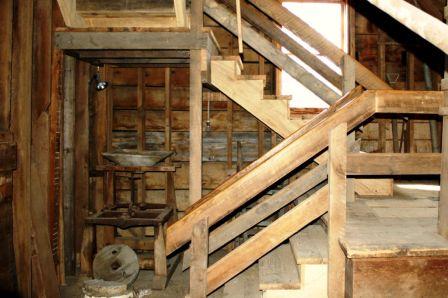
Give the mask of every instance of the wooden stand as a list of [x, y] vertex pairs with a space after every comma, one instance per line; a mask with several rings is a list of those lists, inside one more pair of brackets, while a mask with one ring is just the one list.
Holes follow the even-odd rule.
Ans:
[[[98, 236], [96, 230], [98, 226], [107, 226], [113, 230], [116, 227], [127, 229], [133, 227], [146, 227], [150, 226], [154, 227], [155, 234], [154, 245], [154, 269], [155, 273], [152, 288], [160, 290], [164, 289], [170, 277], [178, 263], [178, 258], [174, 258], [170, 265], [167, 259], [165, 245], [166, 226], [168, 222], [175, 220], [177, 210], [174, 189], [174, 180], [173, 175], [175, 171], [175, 166], [149, 166], [131, 167], [121, 166], [106, 165], [97, 167], [97, 171], [103, 171], [104, 175], [104, 194], [107, 205], [104, 209], [94, 215], [90, 216], [86, 219], [86, 225], [84, 229], [81, 253], [81, 272], [87, 274], [91, 273], [94, 245]], [[149, 204], [141, 201], [144, 197], [145, 189], [143, 188], [136, 194], [134, 181], [138, 175], [141, 180], [147, 172], [165, 172], [166, 176], [166, 204]], [[117, 202], [115, 195], [115, 176], [116, 172], [126, 172], [130, 173], [131, 185], [131, 202], [127, 203]], [[112, 237], [111, 243], [115, 240]], [[140, 184], [144, 186], [144, 181]]]

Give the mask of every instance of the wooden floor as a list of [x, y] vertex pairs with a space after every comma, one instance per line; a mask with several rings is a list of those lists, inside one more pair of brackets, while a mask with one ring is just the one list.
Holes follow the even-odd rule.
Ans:
[[[426, 181], [420, 182], [405, 182], [396, 183], [393, 198], [358, 198], [355, 202], [348, 205], [346, 237], [340, 241], [344, 248], [351, 257], [366, 256], [384, 257], [393, 256], [413, 256], [448, 255], [448, 241], [436, 233], [438, 196], [438, 187], [435, 182]], [[241, 297], [262, 297], [263, 292], [259, 290], [262, 285], [260, 262], [255, 264], [233, 279], [210, 296], [214, 298]], [[188, 292], [189, 271], [181, 272], [179, 266], [165, 291], [152, 291], [147, 295], [140, 297], [184, 297]], [[135, 289], [143, 289], [151, 287], [152, 272], [141, 272], [135, 285]], [[81, 282], [75, 279], [73, 285], [63, 288], [63, 297], [72, 297], [79, 296]], [[223, 251], [219, 251], [211, 257], [212, 262], [223, 255]], [[322, 256], [320, 263], [325, 263]]]

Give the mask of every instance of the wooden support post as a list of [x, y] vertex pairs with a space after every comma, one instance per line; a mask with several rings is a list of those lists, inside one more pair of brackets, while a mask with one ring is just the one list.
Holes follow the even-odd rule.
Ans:
[[[381, 30], [379, 30], [378, 39], [378, 62], [379, 76], [382, 80], [386, 81], [386, 50], [385, 33]], [[378, 147], [377, 152], [386, 152], [386, 119], [378, 119]]]
[[[265, 130], [266, 126], [260, 121], [258, 121], [258, 157], [260, 157], [264, 155], [265, 149]], [[258, 74], [261, 75], [265, 75], [265, 59], [260, 55], [258, 58]]]
[[74, 149], [75, 127], [75, 58], [68, 56], [64, 56], [64, 90], [63, 113], [63, 207], [64, 229], [65, 266], [66, 275], [71, 275], [75, 273], [74, 237], [74, 188], [75, 168]]
[[[353, 61], [349, 55], [344, 55], [340, 62], [342, 73], [342, 92], [344, 96], [346, 94], [356, 87], [355, 72], [355, 65]], [[355, 179], [349, 178], [347, 181], [347, 201], [353, 202], [355, 199]], [[354, 144], [356, 140], [356, 133], [354, 130], [348, 137], [348, 143]]]
[[[189, 168], [189, 196], [190, 204], [192, 204], [199, 200], [202, 196], [202, 91], [201, 68], [201, 50], [194, 49], [190, 51], [190, 145]], [[191, 31], [194, 32], [198, 36], [200, 35], [203, 27], [203, 0], [199, 0], [197, 1], [193, 1], [191, 9]]]
[[[448, 115], [443, 115], [442, 145], [441, 169], [440, 186], [439, 210], [438, 217], [438, 230], [439, 234], [448, 239]], [[442, 90], [444, 90], [444, 107], [448, 107], [448, 79], [442, 79]]]
[[233, 159], [233, 104], [232, 100], [228, 99], [227, 104], [227, 115], [226, 113], [227, 121], [227, 167], [228, 173], [232, 173]]
[[168, 267], [165, 245], [165, 229], [163, 224], [162, 224], [155, 228], [154, 256], [154, 277], [152, 287], [152, 289], [162, 290], [165, 289], [168, 277]]
[[346, 174], [347, 150], [347, 124], [344, 123], [339, 125], [330, 132], [329, 147], [329, 163], [328, 172], [329, 194], [329, 212], [328, 237], [329, 249], [328, 272], [328, 297], [344, 297], [345, 260], [345, 256], [339, 244], [339, 238], [343, 236], [345, 232], [346, 216], [347, 181]]
[[207, 295], [207, 279], [208, 257], [208, 221], [206, 217], [195, 224], [192, 233], [192, 237], [191, 246], [192, 256], [190, 272], [190, 298], [205, 298]]
[[14, 16], [12, 58], [11, 79], [11, 90], [15, 90], [11, 94], [11, 130], [14, 135], [14, 140], [17, 144], [17, 168], [13, 175], [13, 220], [14, 224], [13, 229], [15, 259], [17, 271], [18, 293], [20, 297], [31, 297], [31, 259], [32, 255], [31, 238], [31, 216], [30, 212], [31, 200], [31, 191], [30, 187], [31, 181], [30, 169], [31, 165], [31, 112], [32, 52], [33, 6], [33, 1], [27, 0], [14, 1]]
[[89, 207], [89, 107], [89, 91], [90, 67], [88, 63], [79, 61], [76, 85], [75, 120], [75, 158], [76, 162], [75, 173], [75, 188], [74, 192], [75, 198], [75, 234], [76, 253], [80, 252], [83, 235], [84, 218], [88, 215]]
[[243, 42], [242, 29], [241, 10], [240, 0], [236, 0], [236, 8], [237, 24], [237, 28], [238, 44], [238, 48], [239, 54], [243, 54]]

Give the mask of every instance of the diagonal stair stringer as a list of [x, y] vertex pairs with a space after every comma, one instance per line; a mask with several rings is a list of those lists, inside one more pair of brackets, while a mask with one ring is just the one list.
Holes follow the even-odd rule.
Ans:
[[327, 111], [319, 115], [309, 122], [305, 126], [294, 133], [259, 159], [240, 172], [231, 177], [206, 196], [194, 204], [181, 219], [168, 227], [166, 243], [167, 254], [170, 254], [183, 245], [190, 241], [192, 228], [195, 223], [204, 218], [208, 218], [210, 226], [214, 224], [247, 202], [262, 191], [313, 157], [328, 146], [328, 133], [335, 126], [346, 121], [350, 130], [359, 125], [375, 113], [375, 92], [367, 91], [359, 95], [359, 88], [354, 91], [348, 94]]

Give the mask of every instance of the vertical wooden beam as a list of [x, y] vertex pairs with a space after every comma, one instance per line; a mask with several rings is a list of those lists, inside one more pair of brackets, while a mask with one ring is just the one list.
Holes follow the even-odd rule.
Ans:
[[[55, 281], [57, 277], [51, 247], [48, 220], [48, 204], [50, 176], [50, 157], [49, 150], [50, 128], [50, 117], [48, 110], [51, 101], [52, 61], [52, 0], [42, 0], [34, 3], [33, 42], [33, 67], [32, 90], [31, 117], [31, 188], [32, 192], [31, 213], [35, 249], [33, 259], [33, 276], [32, 283], [41, 282], [42, 291], [46, 297], [59, 297], [59, 286]], [[38, 267], [42, 270], [34, 270]]]
[[329, 211], [328, 238], [329, 248], [328, 271], [328, 297], [344, 297], [345, 260], [345, 256], [339, 244], [339, 238], [345, 234], [346, 214], [347, 181], [346, 176], [347, 148], [347, 123], [342, 123], [330, 132], [329, 147], [329, 162], [328, 173], [329, 195]]
[[186, 27], [187, 25], [187, 18], [186, 5], [186, 1], [184, 0], [174, 0], [174, 6], [176, 17], [176, 23], [178, 27]]
[[[201, 68], [201, 49], [195, 49], [190, 51], [190, 135], [190, 145], [189, 168], [189, 196], [190, 204], [192, 204], [200, 199], [202, 195], [202, 91]], [[203, 23], [203, 0], [192, 1], [191, 10], [191, 31], [195, 32], [198, 36], [202, 33]]]
[[74, 238], [74, 172], [75, 168], [74, 149], [75, 127], [75, 58], [68, 56], [64, 56], [64, 89], [63, 112], [63, 203], [64, 233], [65, 267], [66, 274], [71, 275], [75, 273]]
[[13, 176], [14, 185], [13, 190], [13, 197], [14, 247], [17, 275], [19, 296], [24, 297], [31, 297], [31, 257], [32, 253], [31, 240], [31, 222], [30, 205], [31, 195], [30, 182], [31, 178], [30, 171], [31, 149], [30, 143], [31, 137], [31, 110], [32, 54], [33, 12], [33, 1], [29, 0], [18, 0], [14, 2], [14, 13], [13, 40], [12, 63], [14, 66], [12, 70], [11, 100], [12, 104], [11, 118], [12, 128], [17, 146], [17, 168]]
[[[379, 30], [378, 39], [378, 68], [379, 76], [382, 80], [386, 81], [386, 52], [385, 33], [381, 30]], [[378, 133], [379, 131], [378, 138], [378, 152], [385, 152], [386, 148], [386, 121], [383, 119], [378, 119]]]
[[238, 50], [239, 54], [242, 54], [243, 52], [243, 43], [242, 28], [241, 13], [241, 9], [240, 0], [236, 0], [236, 9], [237, 23], [237, 27], [238, 45]]
[[190, 268], [190, 298], [205, 298], [207, 295], [207, 278], [208, 256], [208, 222], [207, 218], [205, 218], [196, 223], [193, 228], [192, 235], [191, 247], [192, 257]]
[[79, 253], [81, 248], [82, 236], [85, 217], [88, 215], [89, 207], [89, 107], [89, 92], [90, 66], [87, 62], [78, 61], [77, 65], [76, 90], [75, 115], [75, 159], [76, 161], [75, 174], [75, 242], [76, 252]]
[[349, 30], [348, 34], [349, 42], [349, 47], [348, 52], [350, 56], [356, 59], [356, 11], [354, 8], [354, 0], [349, 0], [348, 3], [348, 14]]
[[[413, 53], [407, 52], [407, 70], [406, 75], [407, 79], [406, 81], [408, 90], [414, 90], [415, 88], [415, 57]], [[415, 152], [414, 129], [414, 122], [411, 118], [407, 122], [406, 134], [405, 143], [405, 152], [412, 153], [410, 152]]]
[[[260, 157], [264, 155], [265, 147], [265, 130], [266, 126], [260, 121], [258, 121], [258, 157]], [[263, 75], [265, 75], [265, 59], [260, 54], [258, 57], [258, 74]]]
[[137, 96], [137, 151], [143, 151], [145, 147], [145, 121], [144, 96], [144, 79], [143, 68], [139, 67], [137, 71], [138, 71], [138, 75]]
[[0, 2], [0, 83], [0, 131], [8, 131], [10, 126], [11, 90], [11, 70], [12, 48], [12, 36], [13, 14], [13, 0], [5, 0]]
[[233, 162], [233, 104], [232, 100], [228, 99], [227, 104], [227, 112], [226, 116], [227, 120], [227, 169], [229, 172], [232, 168]]
[[162, 224], [155, 228], [154, 254], [154, 276], [152, 288], [154, 289], [161, 290], [165, 288], [167, 280], [168, 272], [167, 263], [167, 259], [165, 245], [165, 229], [163, 224]]
[[[440, 193], [438, 213], [438, 230], [439, 234], [448, 239], [448, 115], [443, 115], [442, 145], [441, 171], [440, 184]], [[448, 79], [442, 79], [442, 89], [444, 92], [444, 106], [448, 108]]]
[[[165, 150], [169, 151], [172, 150], [172, 141], [171, 128], [172, 124], [171, 117], [172, 119], [171, 113], [172, 115], [171, 100], [171, 68], [167, 67], [166, 69], [165, 67], [165, 90], [164, 88], [165, 96]], [[171, 158], [167, 159], [171, 161]]]
[[[345, 55], [341, 60], [342, 80], [342, 94], [346, 94], [356, 87], [355, 68], [355, 64], [353, 60], [349, 55]], [[347, 201], [351, 201], [351, 202], [355, 200], [355, 179], [350, 177], [347, 181]], [[356, 140], [356, 133], [354, 130], [348, 137], [349, 143], [354, 144]]]

